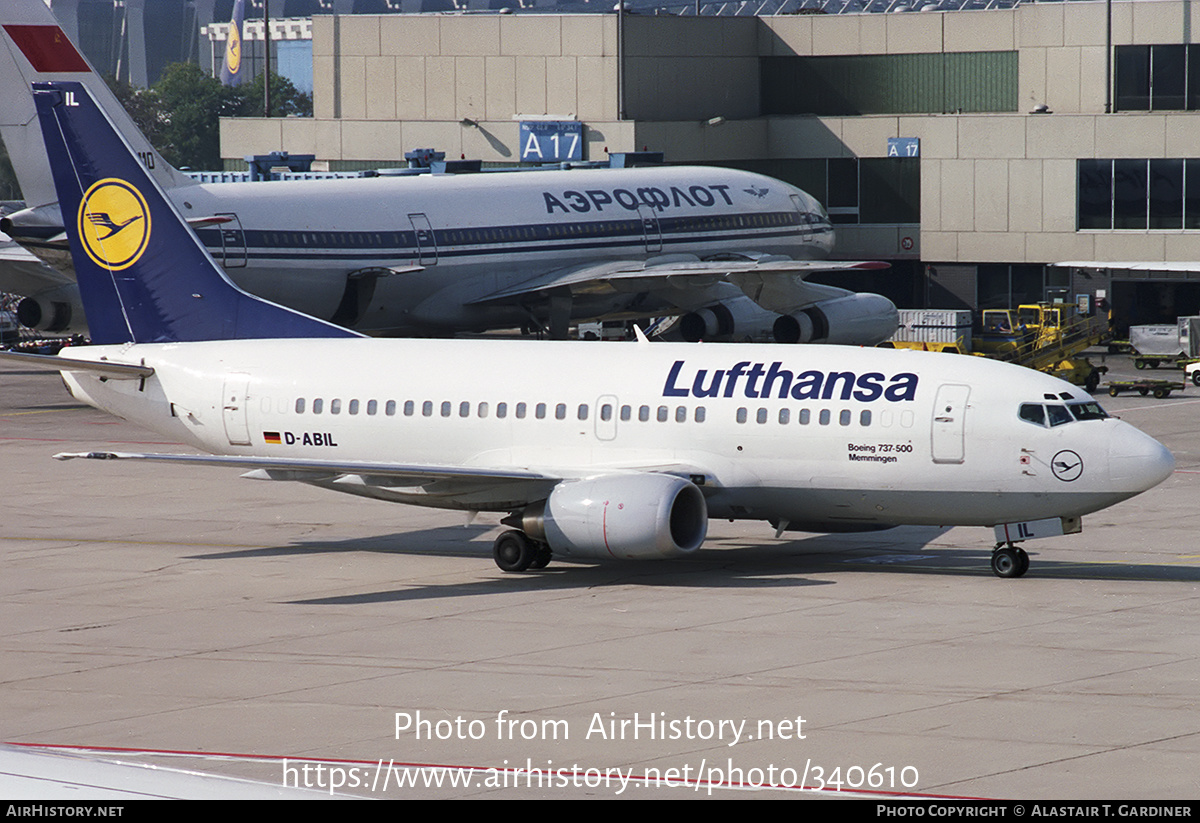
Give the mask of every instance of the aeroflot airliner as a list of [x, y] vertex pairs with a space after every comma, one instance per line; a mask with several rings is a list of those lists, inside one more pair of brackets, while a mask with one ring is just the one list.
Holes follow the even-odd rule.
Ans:
[[[26, 91], [33, 81], [72, 80], [86, 85], [230, 277], [245, 290], [340, 325], [374, 334], [443, 334], [455, 331], [537, 325], [563, 338], [571, 321], [680, 315], [684, 339], [776, 339], [783, 342], [877, 343], [891, 336], [897, 325], [896, 307], [885, 297], [806, 282], [810, 272], [883, 265], [827, 261], [834, 233], [822, 205], [799, 188], [757, 174], [713, 167], [585, 168], [507, 173], [444, 174], [345, 180], [198, 184], [175, 171], [158, 156], [54, 21], [42, 0], [5, 0], [0, 21], [0, 126], [30, 208], [3, 218], [2, 229], [47, 261], [68, 267], [61, 219]], [[48, 331], [81, 330], [75, 285], [48, 269], [46, 284], [18, 307], [23, 323]]]
[[251, 478], [294, 481], [387, 501], [505, 515], [493, 554], [502, 570], [521, 571], [561, 558], [644, 558], [686, 555], [702, 546], [710, 517], [768, 520], [779, 535], [788, 530], [870, 530], [902, 524], [993, 525], [1000, 536], [991, 564], [998, 576], [1019, 577], [1028, 568], [1028, 555], [1013, 543], [1030, 537], [1078, 531], [1080, 517], [1146, 491], [1171, 474], [1175, 461], [1160, 443], [1106, 413], [1082, 390], [1047, 375], [1000, 362], [920, 352], [820, 346], [699, 344], [369, 339], [246, 294], [229, 283], [79, 84], [37, 85], [35, 97], [60, 200], [72, 216], [71, 247], [98, 346], [71, 349], [51, 360], [78, 399], [210, 453], [206, 455], [103, 453], [59, 455], [239, 467]]

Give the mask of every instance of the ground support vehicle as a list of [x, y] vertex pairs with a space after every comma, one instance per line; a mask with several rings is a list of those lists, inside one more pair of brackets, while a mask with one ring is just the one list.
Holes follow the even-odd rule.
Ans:
[[[1159, 399], [1167, 397], [1174, 391], [1182, 391], [1187, 384], [1182, 381], [1176, 381], [1147, 379], [1148, 380], [1133, 380], [1111, 381], [1108, 385], [1109, 395], [1115, 397], [1125, 392], [1135, 391], [1144, 396], [1150, 394]], [[1197, 382], [1194, 376], [1192, 381]], [[1195, 384], [1200, 386], [1200, 381]]]

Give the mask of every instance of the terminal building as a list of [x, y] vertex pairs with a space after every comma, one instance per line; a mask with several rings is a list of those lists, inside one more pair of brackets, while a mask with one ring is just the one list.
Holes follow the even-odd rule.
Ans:
[[606, 152], [661, 151], [673, 164], [718, 164], [754, 170], [799, 185], [825, 203], [838, 229], [838, 258], [891, 260], [893, 269], [836, 283], [886, 294], [902, 307], [984, 309], [1045, 299], [1109, 305], [1120, 327], [1200, 313], [1200, 46], [1191, 42], [1197, 4], [1172, 0], [1143, 1], [1023, 3], [1011, 8], [878, 14], [790, 14], [738, 17], [631, 14], [415, 14], [314, 16], [311, 22], [314, 118], [223, 120], [221, 152], [231, 166], [245, 156], [279, 150], [315, 155], [320, 168], [339, 170], [403, 165], [404, 152], [426, 146], [496, 166], [529, 160], [529, 123], [581, 124], [581, 159], [602, 160]]

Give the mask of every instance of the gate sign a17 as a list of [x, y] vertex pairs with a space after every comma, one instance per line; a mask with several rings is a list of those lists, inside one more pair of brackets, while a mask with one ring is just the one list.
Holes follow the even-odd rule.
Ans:
[[920, 138], [888, 138], [888, 157], [920, 157]]
[[580, 121], [521, 121], [519, 125], [520, 145], [520, 162], [546, 163], [583, 160], [583, 127]]

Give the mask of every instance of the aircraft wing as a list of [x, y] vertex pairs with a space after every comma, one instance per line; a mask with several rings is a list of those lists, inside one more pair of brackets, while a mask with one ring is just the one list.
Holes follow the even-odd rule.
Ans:
[[55, 459], [137, 460], [248, 469], [257, 472], [265, 472], [261, 479], [309, 480], [351, 475], [376, 479], [386, 485], [422, 484], [439, 480], [541, 481], [557, 482], [563, 478], [541, 472], [518, 469], [500, 469], [420, 464], [403, 464], [274, 457], [106, 452], [56, 453]]
[[888, 263], [871, 261], [796, 260], [779, 256], [766, 256], [756, 260], [703, 261], [693, 255], [666, 255], [643, 261], [614, 261], [552, 272], [473, 300], [473, 304], [505, 302], [567, 288], [575, 295], [611, 291], [628, 292], [655, 291], [683, 308], [692, 308], [696, 302], [688, 298], [688, 292], [704, 290], [717, 283], [726, 282], [736, 286], [763, 308], [783, 315], [830, 296], [821, 286], [804, 282], [807, 276], [817, 272], [889, 268]]
[[404, 464], [277, 457], [139, 453], [96, 451], [54, 454], [54, 459], [133, 460], [244, 469], [250, 470], [242, 476], [252, 479], [306, 482], [372, 496], [371, 488], [404, 496], [407, 502], [418, 503], [434, 498], [444, 501], [458, 500], [463, 508], [500, 510], [522, 506], [548, 497], [554, 486], [564, 481], [603, 474], [668, 474], [683, 477], [699, 484], [704, 491], [715, 490], [717, 484], [713, 475], [693, 466], [675, 463], [656, 465], [618, 465], [564, 471], [421, 464]]

